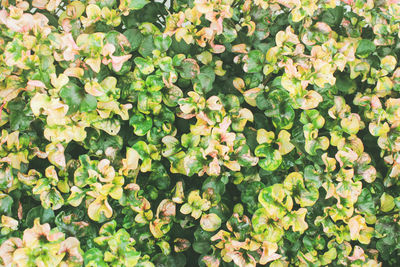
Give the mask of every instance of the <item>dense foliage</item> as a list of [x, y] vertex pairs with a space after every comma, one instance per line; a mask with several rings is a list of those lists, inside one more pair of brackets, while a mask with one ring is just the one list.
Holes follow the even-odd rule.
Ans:
[[55, 0], [2, 0], [0, 14], [0, 217], [0, 265], [13, 266], [253, 266], [400, 266], [400, 5], [398, 0], [168, 0], [163, 3], [146, 0], [89, 0], [85, 1]]

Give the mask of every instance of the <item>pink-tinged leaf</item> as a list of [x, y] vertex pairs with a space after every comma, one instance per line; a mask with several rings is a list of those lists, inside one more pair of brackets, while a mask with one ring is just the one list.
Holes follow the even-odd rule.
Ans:
[[356, 245], [353, 252], [353, 256], [349, 257], [348, 255], [347, 258], [351, 261], [360, 260], [365, 261], [365, 256], [364, 251], [361, 247], [357, 246]]
[[232, 47], [232, 52], [237, 53], [248, 53], [246, 49], [246, 44], [238, 44], [233, 46]]
[[7, 11], [3, 9], [4, 10], [0, 10], [0, 24], [6, 24], [7, 22], [8, 13]]
[[65, 75], [69, 77], [81, 78], [84, 74], [84, 70], [82, 68], [74, 67], [72, 68], [67, 68], [64, 72]]
[[208, 108], [212, 110], [216, 110], [218, 111], [222, 109], [223, 107], [223, 106], [220, 99], [216, 96], [211, 96], [213, 97], [210, 97], [207, 101]]
[[230, 162], [225, 162], [224, 165], [225, 166], [231, 170], [236, 172], [240, 171], [241, 167], [239, 163], [237, 162], [239, 161], [228, 161]]
[[112, 65], [115, 71], [120, 71], [122, 67], [123, 63], [130, 59], [133, 56], [131, 55], [126, 55], [124, 56], [111, 56], [112, 61]]
[[47, 4], [48, 0], [33, 0], [32, 5], [34, 7], [40, 9], [45, 9]]
[[349, 5], [353, 5], [354, 4], [354, 0], [340, 0], [343, 2]]
[[264, 241], [261, 248], [262, 248], [262, 252], [260, 260], [260, 264], [264, 265], [267, 264], [267, 263], [275, 260], [281, 258], [281, 255], [274, 253], [277, 251], [278, 247], [276, 243], [272, 243], [267, 241]]
[[212, 48], [212, 52], [216, 54], [219, 54], [224, 52], [225, 50], [225, 46], [223, 45], [216, 45], [212, 43], [210, 43], [210, 44]]
[[87, 64], [91, 67], [94, 72], [98, 73], [100, 71], [101, 65], [101, 59], [99, 58], [89, 58], [85, 60], [86, 64]]
[[221, 167], [220, 167], [218, 159], [215, 157], [211, 163], [209, 165], [208, 171], [208, 175], [213, 176], [211, 175], [217, 176], [219, 175], [221, 171]]
[[41, 81], [37, 80], [31, 80], [29, 81], [28, 81], [27, 85], [35, 87], [44, 88], [46, 88], [45, 84]]
[[105, 45], [104, 46], [102, 50], [102, 54], [103, 56], [107, 56], [112, 55], [115, 51], [115, 46], [113, 44], [109, 43], [108, 43]]
[[11, 266], [11, 265], [13, 261], [13, 254], [15, 250], [22, 247], [23, 245], [22, 240], [19, 238], [11, 237], [3, 243], [0, 247], [0, 257], [2, 258], [4, 266]]
[[220, 122], [219, 126], [223, 132], [226, 132], [229, 127], [231, 124], [231, 119], [229, 117], [225, 117], [221, 123]]

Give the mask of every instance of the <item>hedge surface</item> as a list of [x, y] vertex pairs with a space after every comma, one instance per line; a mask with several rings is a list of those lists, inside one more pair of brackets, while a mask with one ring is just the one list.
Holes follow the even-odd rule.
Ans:
[[398, 0], [377, 1], [369, 0], [169, 0], [162, 3], [148, 0], [105, 0], [101, 1], [39, 0], [30, 1], [2, 0], [0, 14], [0, 245], [0, 265], [11, 266], [241, 266], [400, 266], [400, 260], [400, 34], [400, 4]]

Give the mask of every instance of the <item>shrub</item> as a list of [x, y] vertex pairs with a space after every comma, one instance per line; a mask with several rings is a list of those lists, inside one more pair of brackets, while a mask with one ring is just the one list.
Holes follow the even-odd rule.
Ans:
[[281, 0], [175, 0], [160, 2], [147, 0], [95, 1], [36, 0], [32, 1], [2, 0], [0, 15], [0, 118], [1, 135], [0, 156], [0, 264], [10, 266], [254, 266], [262, 265], [279, 266], [398, 266], [400, 262], [399, 184], [400, 168], [400, 6], [398, 1], [342, 0], [285, 1]]

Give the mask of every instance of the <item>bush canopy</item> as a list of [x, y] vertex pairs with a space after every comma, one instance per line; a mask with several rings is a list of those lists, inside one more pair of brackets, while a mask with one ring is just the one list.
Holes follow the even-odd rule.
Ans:
[[206, 267], [228, 266], [251, 267], [266, 265], [274, 267], [299, 266], [400, 266], [400, 4], [398, 0], [167, 0], [163, 2], [147, 0], [36, 0], [30, 1], [0, 0], [0, 265], [13, 267], [38, 266], [143, 266], [199, 266]]

